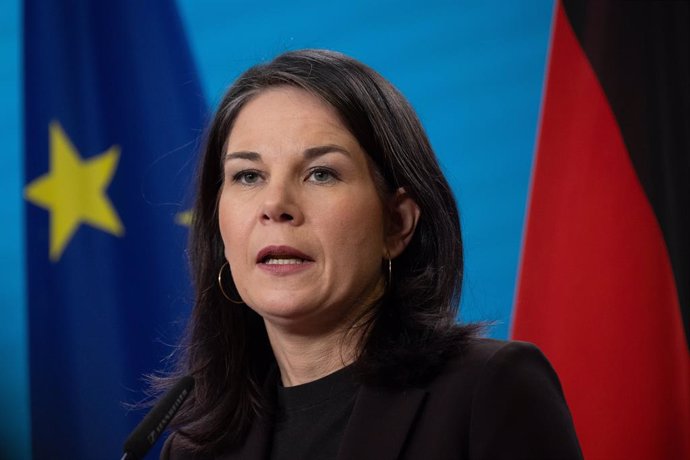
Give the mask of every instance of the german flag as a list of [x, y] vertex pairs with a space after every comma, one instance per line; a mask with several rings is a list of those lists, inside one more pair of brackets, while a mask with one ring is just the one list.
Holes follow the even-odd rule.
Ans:
[[512, 336], [537, 343], [550, 358], [560, 375], [586, 459], [690, 459], [690, 5], [686, 2], [597, 1], [560, 1], [556, 8], [536, 158], [534, 165]]

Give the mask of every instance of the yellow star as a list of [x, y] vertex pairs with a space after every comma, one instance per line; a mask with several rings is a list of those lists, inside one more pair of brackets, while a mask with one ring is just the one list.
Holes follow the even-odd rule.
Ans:
[[124, 235], [124, 229], [118, 215], [106, 193], [118, 163], [120, 152], [119, 147], [113, 145], [105, 152], [91, 158], [83, 160], [58, 122], [52, 121], [49, 126], [50, 142], [50, 172], [32, 181], [25, 189], [25, 198], [31, 202], [50, 211], [50, 245], [49, 254], [52, 261], [58, 261], [80, 224], [87, 224], [117, 236]]
[[175, 217], [175, 223], [181, 226], [185, 226], [188, 227], [191, 225], [192, 219], [192, 210], [186, 210], [188, 211], [183, 211], [176, 214]]

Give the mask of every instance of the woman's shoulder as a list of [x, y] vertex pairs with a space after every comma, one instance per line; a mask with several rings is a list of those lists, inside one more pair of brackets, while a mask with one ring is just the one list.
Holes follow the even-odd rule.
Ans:
[[526, 365], [538, 362], [548, 361], [542, 351], [535, 345], [529, 342], [510, 340], [501, 340], [486, 338], [471, 338], [462, 347], [450, 356], [446, 364], [446, 370], [456, 371], [461, 370], [468, 372], [486, 370], [486, 366], [490, 367], [508, 365]]
[[[514, 458], [546, 458], [581, 459], [581, 453], [570, 414], [558, 376], [545, 355], [536, 345], [527, 342], [486, 339], [473, 339], [458, 353], [452, 357], [428, 387], [430, 401], [438, 408], [436, 413], [455, 411], [460, 418], [468, 417], [467, 426], [471, 427], [471, 458], [505, 458], [506, 452], [511, 451], [516, 454]], [[503, 443], [507, 450], [496, 446]]]
[[517, 387], [537, 388], [547, 386], [551, 388], [562, 397], [562, 389], [555, 371], [542, 351], [532, 343], [520, 341], [509, 341], [484, 338], [475, 338], [470, 340], [459, 350], [451, 356], [432, 382], [431, 386], [446, 385], [459, 385], [471, 388], [473, 392], [480, 391], [479, 387], [491, 388], [506, 385]]

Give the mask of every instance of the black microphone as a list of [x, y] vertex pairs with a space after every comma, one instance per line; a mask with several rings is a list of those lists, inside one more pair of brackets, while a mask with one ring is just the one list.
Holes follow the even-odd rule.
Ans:
[[157, 440], [193, 389], [194, 385], [194, 379], [190, 376], [185, 376], [180, 379], [159, 401], [149, 412], [131, 433], [125, 442], [123, 446], [124, 453], [120, 460], [141, 460]]

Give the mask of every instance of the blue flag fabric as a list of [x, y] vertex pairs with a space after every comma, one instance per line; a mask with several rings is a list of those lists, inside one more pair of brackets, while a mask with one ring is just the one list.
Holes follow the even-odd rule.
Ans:
[[162, 367], [161, 361], [178, 335], [189, 308], [190, 292], [186, 267], [184, 210], [189, 203], [189, 186], [207, 109], [174, 1], [26, 0], [24, 13], [25, 143], [25, 207], [27, 246], [32, 447], [34, 459], [94, 459], [119, 457], [124, 438], [144, 414], [130, 411], [122, 404], [143, 398], [143, 374]]

